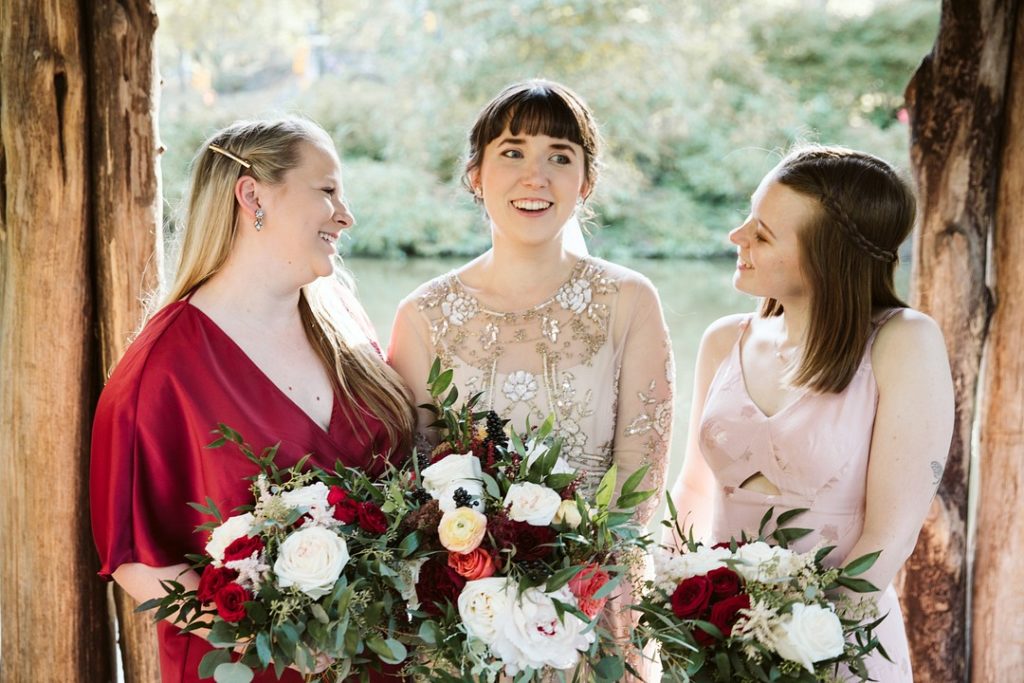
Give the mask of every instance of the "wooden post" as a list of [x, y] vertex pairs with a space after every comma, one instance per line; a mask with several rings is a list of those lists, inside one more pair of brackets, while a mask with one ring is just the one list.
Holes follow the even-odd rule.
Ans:
[[989, 281], [995, 293], [993, 315], [987, 342], [980, 400], [979, 442], [980, 450], [980, 489], [973, 583], [971, 680], [978, 682], [1016, 683], [1024, 679], [1024, 572], [1021, 566], [1020, 548], [1024, 545], [1024, 518], [1020, 513], [1021, 493], [1024, 489], [1024, 355], [1020, 349], [1024, 333], [1024, 266], [1024, 72], [1024, 7], [1017, 6], [1015, 19], [1007, 22], [1011, 36], [1016, 30], [1006, 97], [1006, 109]]
[[911, 154], [920, 197], [921, 224], [914, 241], [913, 305], [935, 318], [943, 330], [949, 351], [957, 404], [953, 441], [946, 470], [919, 542], [903, 573], [901, 591], [916, 681], [923, 683], [957, 683], [967, 678], [967, 492], [972, 429], [976, 413], [975, 401], [984, 342], [988, 332], [992, 303], [986, 279], [988, 239], [995, 213], [1006, 81], [1012, 34], [1008, 31], [1020, 0], [982, 0], [975, 2], [944, 0], [937, 41], [908, 86], [906, 95], [911, 117]]
[[5, 0], [0, 11], [0, 224], [0, 476], [5, 492], [0, 498], [0, 551], [3, 654], [0, 681], [110, 681], [105, 590], [95, 575], [98, 568], [89, 528], [87, 447], [97, 374], [91, 319], [94, 308], [90, 271], [91, 249], [87, 113], [88, 71], [83, 55], [83, 20], [75, 0]]
[[[98, 302], [96, 320], [99, 345], [98, 380], [102, 384], [122, 355], [129, 338], [141, 320], [143, 298], [157, 286], [161, 261], [161, 204], [158, 157], [161, 152], [156, 123], [158, 79], [153, 47], [158, 18], [152, 0], [97, 0], [91, 4], [92, 48], [90, 55], [92, 156], [95, 287]], [[159, 662], [155, 626], [150, 613], [134, 614], [135, 600], [114, 586], [122, 666], [127, 683], [159, 681]]]

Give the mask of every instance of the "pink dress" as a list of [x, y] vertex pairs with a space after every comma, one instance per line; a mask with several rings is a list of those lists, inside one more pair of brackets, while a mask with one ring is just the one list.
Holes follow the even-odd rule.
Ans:
[[[749, 396], [742, 372], [740, 349], [750, 317], [741, 321], [742, 333], [710, 384], [700, 427], [699, 446], [716, 480], [712, 528], [715, 541], [727, 540], [743, 531], [756, 536], [760, 519], [770, 506], [777, 514], [795, 508], [810, 508], [789, 525], [816, 530], [791, 546], [798, 551], [806, 551], [819, 541], [836, 546], [825, 561], [836, 566], [843, 563], [861, 534], [864, 522], [866, 478], [878, 393], [871, 363], [871, 350], [877, 330], [899, 309], [889, 311], [877, 321], [856, 374], [843, 393], [820, 394], [807, 391], [772, 416], [765, 415]], [[884, 683], [909, 683], [913, 680], [903, 619], [895, 591], [891, 585], [885, 588], [878, 601], [880, 614], [889, 614], [875, 632], [893, 663], [876, 654], [868, 662], [871, 678]], [[773, 496], [740, 487], [742, 483], [757, 473], [763, 474], [781, 492]]]

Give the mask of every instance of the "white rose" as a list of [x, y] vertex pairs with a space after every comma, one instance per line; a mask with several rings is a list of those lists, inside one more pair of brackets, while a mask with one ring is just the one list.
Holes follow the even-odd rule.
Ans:
[[441, 510], [447, 512], [455, 509], [453, 495], [458, 488], [464, 488], [476, 504], [483, 494], [482, 471], [479, 459], [468, 452], [467, 454], [451, 454], [421, 471], [423, 487], [438, 502]]
[[297, 509], [304, 513], [314, 508], [325, 510], [329, 507], [328, 502], [329, 488], [322, 482], [317, 482], [311, 485], [305, 486], [279, 494], [280, 498], [288, 507]]
[[402, 597], [406, 601], [407, 605], [410, 610], [418, 610], [420, 605], [416, 588], [422, 566], [427, 561], [428, 557], [424, 557], [414, 560], [403, 561], [400, 565], [398, 580]]
[[506, 495], [504, 501], [504, 505], [508, 510], [509, 517], [515, 521], [525, 522], [534, 526], [545, 526], [550, 525], [562, 502], [561, 496], [555, 491], [548, 487], [528, 482], [512, 485]]
[[587, 650], [595, 638], [594, 629], [587, 630], [588, 624], [574, 615], [565, 612], [560, 620], [551, 598], [573, 605], [577, 604], [568, 587], [563, 587], [551, 593], [544, 593], [540, 588], [528, 588], [516, 599], [512, 600], [503, 619], [499, 620], [500, 630], [491, 649], [504, 661], [506, 674], [513, 675], [526, 668], [540, 669], [545, 666], [565, 670], [573, 667], [578, 663], [580, 650]]
[[737, 548], [736, 557], [744, 562], [735, 565], [736, 571], [747, 580], [767, 580], [790, 576], [799, 565], [799, 560], [790, 550], [775, 546], [771, 546], [764, 542], [758, 541]]
[[554, 524], [562, 524], [570, 528], [575, 529], [581, 524], [582, 518], [575, 500], [563, 500], [555, 514], [553, 520]]
[[694, 552], [672, 552], [664, 550], [657, 551], [653, 554], [656, 578], [659, 583], [671, 583], [673, 586], [681, 581], [695, 576], [704, 575], [715, 569], [727, 566], [724, 560], [731, 557], [730, 551], [725, 548], [713, 548], [701, 546]]
[[792, 614], [785, 615], [775, 628], [775, 634], [777, 638], [776, 649], [779, 655], [788, 660], [800, 663], [803, 667], [813, 674], [814, 670], [813, 663], [837, 657], [843, 653], [845, 644], [841, 622], [835, 613], [820, 606], [797, 603], [792, 606]]
[[294, 585], [300, 590], [315, 599], [322, 597], [330, 592], [349, 559], [346, 541], [331, 530], [320, 527], [304, 527], [290, 534], [279, 547], [278, 557], [273, 567], [280, 587], [286, 588]]
[[209, 540], [205, 547], [206, 552], [212, 557], [214, 566], [221, 567], [225, 549], [234, 541], [241, 537], [249, 535], [255, 518], [251, 513], [240, 514], [229, 518], [211, 532]]
[[510, 590], [508, 579], [500, 576], [467, 581], [457, 600], [460, 617], [469, 635], [478, 638], [490, 646], [494, 645], [498, 638], [501, 621], [507, 616], [514, 590]]

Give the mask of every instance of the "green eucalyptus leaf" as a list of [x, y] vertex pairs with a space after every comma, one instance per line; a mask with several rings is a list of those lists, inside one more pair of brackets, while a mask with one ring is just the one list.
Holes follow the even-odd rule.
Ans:
[[253, 671], [248, 667], [243, 664], [236, 662], [229, 662], [218, 665], [214, 672], [214, 678], [217, 683], [250, 683], [254, 677]]
[[231, 651], [228, 649], [213, 649], [206, 653], [199, 663], [198, 672], [200, 678], [208, 678], [213, 677], [216, 669], [219, 665], [231, 662]]

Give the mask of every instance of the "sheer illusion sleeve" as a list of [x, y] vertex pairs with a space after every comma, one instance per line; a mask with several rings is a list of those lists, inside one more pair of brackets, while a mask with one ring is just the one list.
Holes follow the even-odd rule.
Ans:
[[670, 342], [658, 295], [650, 282], [644, 279], [630, 284], [629, 291], [624, 291], [619, 304], [627, 322], [620, 342], [619, 359], [619, 385], [613, 453], [613, 460], [618, 472], [617, 484], [619, 488], [631, 474], [645, 465], [651, 466], [639, 490], [652, 489], [657, 492], [637, 509], [637, 520], [646, 526], [662, 498], [672, 431], [674, 391], [674, 364]]

